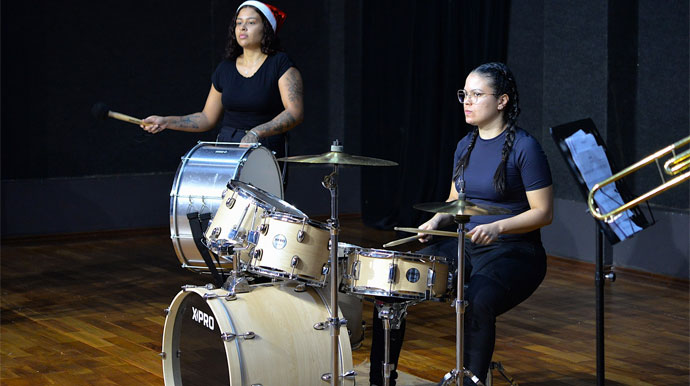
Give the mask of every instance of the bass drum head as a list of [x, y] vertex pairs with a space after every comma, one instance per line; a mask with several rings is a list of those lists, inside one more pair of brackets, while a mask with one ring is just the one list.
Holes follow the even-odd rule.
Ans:
[[[254, 285], [251, 292], [237, 294], [235, 300], [228, 300], [228, 290], [199, 287], [186, 287], [176, 296], [168, 310], [163, 333], [163, 372], [166, 385], [290, 385], [299, 386], [324, 384], [321, 376], [331, 371], [331, 345], [330, 328], [316, 329], [314, 324], [326, 322], [330, 313], [326, 296], [320, 289], [308, 288], [302, 292], [296, 292], [294, 283]], [[353, 370], [350, 342], [346, 328], [342, 325], [339, 336], [340, 373]], [[354, 385], [354, 378], [348, 377], [342, 381], [342, 385]]]
[[[192, 386], [229, 386], [229, 370], [223, 341], [220, 337], [221, 332], [213, 312], [206, 301], [195, 293], [191, 293], [182, 299], [178, 307], [171, 336], [170, 335], [172, 351], [166, 351], [166, 357], [164, 361], [173, 361], [171, 377], [165, 376], [165, 384]], [[166, 320], [166, 329], [168, 324]]]
[[[283, 190], [281, 172], [271, 151], [263, 147], [241, 147], [237, 144], [206, 142], [200, 142], [182, 158], [174, 179], [170, 196], [170, 229], [173, 246], [179, 261], [184, 267], [197, 272], [208, 273], [209, 271], [196, 245], [187, 214], [192, 213], [206, 214], [211, 217], [215, 214], [222, 200], [222, 194], [230, 180], [237, 179], [249, 183], [283, 199]], [[222, 262], [217, 267], [221, 270], [232, 270], [232, 262]], [[199, 238], [203, 238], [203, 230]]]

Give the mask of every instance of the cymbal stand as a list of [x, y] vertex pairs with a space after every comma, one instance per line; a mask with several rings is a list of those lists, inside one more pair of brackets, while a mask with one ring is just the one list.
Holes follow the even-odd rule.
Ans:
[[[327, 321], [330, 326], [331, 344], [332, 348], [331, 363], [331, 373], [322, 375], [322, 380], [329, 381], [331, 385], [336, 386], [340, 384], [340, 377], [350, 377], [354, 378], [354, 371], [348, 371], [341, 375], [339, 370], [340, 356], [339, 343], [340, 327], [346, 324], [346, 320], [340, 320], [338, 316], [338, 275], [338, 264], [337, 257], [339, 225], [338, 214], [338, 185], [337, 181], [338, 173], [338, 164], [333, 164], [333, 172], [323, 178], [322, 186], [330, 191], [331, 199], [331, 216], [328, 222], [330, 233], [330, 274], [331, 286], [330, 303], [331, 314]], [[342, 151], [343, 148], [336, 139], [331, 147], [331, 151]]]
[[454, 219], [458, 226], [458, 266], [457, 285], [456, 292], [457, 296], [453, 305], [456, 310], [456, 367], [444, 376], [438, 386], [450, 385], [454, 381], [456, 385], [463, 385], [463, 377], [467, 376], [477, 385], [484, 386], [482, 382], [470, 370], [463, 368], [464, 352], [464, 315], [468, 302], [464, 300], [464, 284], [465, 264], [464, 241], [466, 233], [465, 224], [469, 222], [470, 215], [456, 215]]
[[378, 315], [382, 322], [384, 330], [384, 351], [383, 374], [384, 386], [389, 386], [391, 373], [393, 369], [393, 365], [390, 361], [390, 329], [399, 329], [402, 321], [407, 313], [407, 307], [416, 303], [415, 301], [402, 302], [398, 303], [389, 303], [378, 300], [374, 303], [379, 313]]

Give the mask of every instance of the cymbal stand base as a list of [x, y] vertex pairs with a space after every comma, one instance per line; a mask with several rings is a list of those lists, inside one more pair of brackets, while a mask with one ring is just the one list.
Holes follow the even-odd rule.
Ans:
[[379, 312], [378, 315], [383, 324], [384, 332], [384, 360], [382, 364], [384, 386], [390, 386], [390, 381], [391, 373], [394, 369], [394, 364], [390, 363], [390, 329], [399, 329], [403, 320], [407, 314], [407, 307], [416, 303], [413, 301], [397, 303], [388, 303], [377, 300], [375, 303], [376, 308]]
[[473, 374], [470, 370], [463, 368], [463, 376], [460, 376], [460, 372], [456, 369], [454, 369], [447, 373], [438, 385], [439, 386], [447, 386], [453, 384], [453, 383], [458, 386], [463, 386], [457, 382], [464, 377], [468, 378], [478, 386], [485, 386], [479, 379], [478, 377]]

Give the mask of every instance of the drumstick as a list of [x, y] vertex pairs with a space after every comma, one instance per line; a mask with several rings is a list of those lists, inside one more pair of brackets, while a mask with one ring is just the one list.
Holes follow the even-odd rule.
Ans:
[[455, 237], [459, 236], [457, 232], [444, 231], [438, 230], [426, 230], [417, 228], [403, 227], [394, 227], [394, 230], [406, 232], [411, 233], [418, 233], [434, 235], [440, 236]]
[[98, 119], [102, 119], [111, 118], [135, 124], [140, 125], [145, 124], [142, 120], [131, 116], [109, 110], [108, 106], [100, 102], [95, 104], [92, 108], [92, 115]]
[[422, 236], [416, 235], [412, 236], [411, 236], [396, 240], [387, 243], [382, 246], [386, 248], [403, 244], [409, 242], [413, 241]]
[[[454, 232], [443, 231], [431, 230], [425, 230], [414, 228], [407, 228], [395, 227], [394, 229], [399, 231], [412, 232], [425, 233], [435, 235], [445, 236], [452, 237], [457, 237], [458, 234]], [[415, 235], [392, 241], [383, 245], [384, 248], [400, 245], [409, 242], [413, 241], [421, 237], [420, 235]], [[466, 238], [471, 238], [471, 236], [465, 235]]]

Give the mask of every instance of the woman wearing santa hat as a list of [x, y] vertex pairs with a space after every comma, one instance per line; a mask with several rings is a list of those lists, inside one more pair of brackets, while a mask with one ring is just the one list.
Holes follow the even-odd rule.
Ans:
[[212, 77], [212, 83], [203, 111], [183, 116], [149, 116], [144, 121], [143, 129], [151, 133], [156, 133], [168, 129], [191, 132], [203, 132], [213, 129], [222, 118], [218, 140], [224, 142], [240, 142], [245, 143], [260, 142], [281, 157], [286, 155], [285, 133], [303, 121], [303, 88], [301, 74], [287, 55], [281, 49], [277, 34], [287, 15], [275, 7], [258, 1], [245, 1], [237, 9], [229, 28], [229, 36], [224, 60], [218, 65]]

